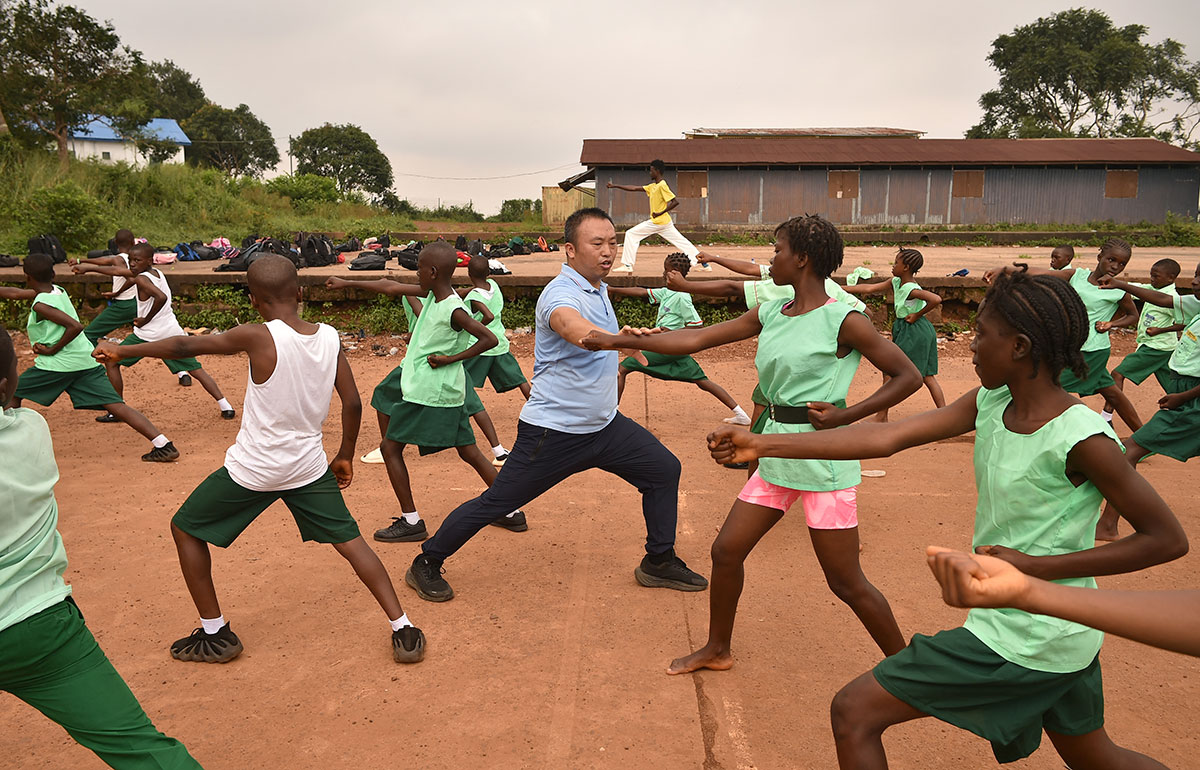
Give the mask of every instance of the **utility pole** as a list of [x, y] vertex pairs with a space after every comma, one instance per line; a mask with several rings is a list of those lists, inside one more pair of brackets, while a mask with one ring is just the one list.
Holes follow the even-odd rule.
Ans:
[[289, 173], [289, 176], [294, 176], [292, 149], [293, 136], [289, 135], [288, 140]]

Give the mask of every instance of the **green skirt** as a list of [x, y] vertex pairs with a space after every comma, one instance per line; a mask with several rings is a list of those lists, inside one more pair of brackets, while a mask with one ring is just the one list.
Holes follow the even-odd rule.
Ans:
[[892, 328], [892, 336], [895, 343], [916, 366], [923, 378], [938, 374], [937, 338], [935, 328], [928, 319], [923, 316], [911, 324], [900, 318], [896, 319]]
[[689, 355], [667, 355], [651, 352], [643, 352], [648, 362], [645, 366], [632, 357], [626, 357], [619, 365], [626, 370], [642, 372], [657, 379], [674, 381], [695, 382], [707, 379], [705, 374], [697, 362]]
[[[195, 371], [203, 367], [195, 357], [180, 359], [163, 359], [171, 373], [188, 372]], [[139, 338], [132, 332], [121, 342], [121, 346], [142, 344], [146, 341]], [[142, 360], [141, 356], [122, 359], [119, 363], [120, 366], [131, 366]]]
[[[1192, 457], [1200, 456], [1200, 399], [1193, 399], [1174, 410], [1158, 410], [1144, 426], [1132, 434], [1132, 440], [1147, 449], [1183, 462]], [[1170, 393], [1180, 393], [1200, 386], [1200, 378], [1184, 376], [1172, 371], [1166, 390]]]
[[[373, 392], [370, 404], [376, 411], [389, 415], [403, 400], [401, 384], [402, 367], [396, 367], [377, 385]], [[468, 382], [466, 389], [464, 406], [470, 416], [484, 411], [483, 405], [478, 395]]]
[[482, 388], [489, 379], [495, 391], [501, 393], [514, 389], [527, 382], [518, 362], [511, 353], [507, 352], [496, 356], [481, 355], [468, 359], [463, 362], [468, 383], [474, 388]]
[[1088, 368], [1087, 376], [1083, 379], [1076, 377], [1074, 373], [1066, 369], [1061, 372], [1059, 379], [1061, 387], [1068, 392], [1083, 396], [1092, 396], [1104, 388], [1115, 384], [1107, 368], [1110, 352], [1109, 347], [1098, 350], [1082, 352], [1083, 359]]
[[1166, 390], [1171, 376], [1171, 371], [1168, 364], [1173, 352], [1172, 350], [1158, 350], [1141, 345], [1134, 352], [1125, 357], [1122, 361], [1114, 370], [1135, 384], [1139, 385], [1151, 375], [1155, 375], [1160, 385]]
[[470, 416], [483, 410], [482, 403], [472, 387], [467, 383], [464, 404], [457, 407], [435, 407], [416, 404], [404, 400], [401, 385], [402, 367], [395, 367], [375, 389], [370, 403], [374, 409], [390, 416], [385, 438], [403, 444], [418, 445], [420, 455], [428, 455], [453, 447], [474, 445], [476, 441], [470, 422]]

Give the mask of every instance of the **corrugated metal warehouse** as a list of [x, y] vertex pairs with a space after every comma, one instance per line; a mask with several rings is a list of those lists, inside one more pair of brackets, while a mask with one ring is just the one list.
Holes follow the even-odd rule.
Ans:
[[606, 183], [646, 185], [648, 161], [660, 157], [667, 166], [665, 178], [681, 201], [673, 213], [678, 225], [693, 227], [772, 225], [798, 213], [819, 214], [838, 224], [875, 225], [983, 225], [995, 223], [1070, 224], [1104, 221], [1126, 224], [1165, 221], [1168, 212], [1195, 220], [1200, 196], [1200, 155], [1153, 139], [921, 139], [918, 132], [901, 129], [698, 129], [683, 139], [585, 139], [580, 162], [589, 169], [568, 182], [596, 181], [596, 205], [608, 211], [618, 225], [627, 227], [648, 218], [646, 197], [606, 188]]

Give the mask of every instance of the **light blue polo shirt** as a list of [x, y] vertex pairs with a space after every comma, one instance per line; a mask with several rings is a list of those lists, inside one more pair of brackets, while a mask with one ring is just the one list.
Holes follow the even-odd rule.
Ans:
[[550, 327], [550, 315], [558, 308], [567, 307], [578, 311], [585, 320], [610, 333], [619, 332], [619, 325], [604, 283], [596, 289], [570, 266], [563, 263], [561, 273], [548, 283], [542, 292], [536, 306], [535, 357], [530, 396], [521, 413], [521, 420], [530, 424], [572, 434], [597, 433], [613, 420], [617, 411], [617, 376], [619, 357], [617, 351], [588, 351], [568, 342]]

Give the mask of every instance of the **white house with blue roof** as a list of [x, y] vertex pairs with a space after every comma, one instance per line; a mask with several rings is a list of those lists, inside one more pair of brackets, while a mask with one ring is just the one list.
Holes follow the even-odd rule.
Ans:
[[[104, 119], [94, 118], [82, 128], [72, 132], [68, 142], [69, 151], [78, 159], [93, 159], [108, 163], [124, 162], [136, 166], [149, 164], [149, 159], [139, 151], [134, 141], [118, 134]], [[163, 162], [180, 164], [184, 163], [184, 147], [192, 145], [190, 140], [175, 119], [154, 118], [144, 128], [146, 133], [158, 139], [174, 141], [178, 146], [177, 152]]]

